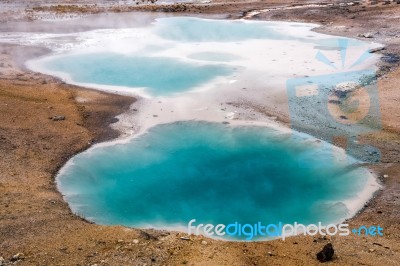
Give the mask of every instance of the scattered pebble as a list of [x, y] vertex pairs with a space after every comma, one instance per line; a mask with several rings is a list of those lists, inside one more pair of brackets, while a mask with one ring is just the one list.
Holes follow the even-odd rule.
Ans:
[[133, 242], [134, 244], [138, 244], [139, 242], [139, 240], [138, 239], [134, 239]]
[[385, 50], [387, 48], [383, 47], [377, 47], [379, 48], [374, 48], [369, 50], [368, 52], [371, 53], [375, 53], [379, 51]]
[[18, 253], [14, 255], [11, 259], [11, 261], [16, 261], [24, 259], [24, 254], [22, 253]]
[[203, 245], [207, 245], [208, 244], [207, 241], [204, 240], [200, 243]]
[[386, 54], [380, 58], [384, 62], [394, 64], [392, 63], [396, 63], [400, 61], [400, 56], [399, 56], [395, 54]]
[[57, 115], [50, 118], [50, 119], [54, 121], [61, 121], [65, 120], [65, 116], [59, 115]]
[[0, 266], [4, 266], [3, 265], [5, 261], [3, 257], [0, 257]]
[[326, 235], [322, 237], [324, 238], [322, 239], [327, 240], [331, 240], [331, 236], [330, 235]]
[[369, 33], [360, 34], [357, 36], [361, 37], [368, 38], [373, 38], [374, 37], [373, 33], [367, 32]]

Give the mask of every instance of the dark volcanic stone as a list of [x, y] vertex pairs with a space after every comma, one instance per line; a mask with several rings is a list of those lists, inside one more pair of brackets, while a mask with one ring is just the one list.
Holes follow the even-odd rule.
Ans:
[[341, 101], [335, 100], [329, 100], [329, 103], [336, 104], [341, 104]]
[[387, 63], [396, 63], [400, 61], [400, 56], [393, 54], [385, 54], [385, 55], [381, 57], [381, 60]]
[[317, 259], [321, 262], [326, 262], [332, 260], [333, 254], [334, 256], [334, 251], [333, 247], [331, 243], [329, 243], [325, 245], [321, 251], [317, 253]]
[[54, 121], [61, 121], [65, 120], [65, 116], [59, 115], [55, 115], [57, 116], [53, 116], [51, 119]]

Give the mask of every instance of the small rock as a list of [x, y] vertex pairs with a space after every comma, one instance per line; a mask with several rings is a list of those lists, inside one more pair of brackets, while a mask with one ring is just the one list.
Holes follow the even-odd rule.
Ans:
[[0, 257], [0, 266], [4, 266], [3, 265], [5, 261], [3, 257]]
[[374, 249], [369, 249], [369, 252], [374, 252], [376, 250]]
[[189, 240], [192, 240], [188, 237], [180, 237], [181, 240], [191, 241]]
[[146, 240], [158, 240], [158, 237], [155, 236], [144, 231], [140, 231], [140, 236]]
[[118, 240], [117, 243], [123, 243], [125, 241], [123, 240]]
[[369, 49], [368, 53], [369, 52], [370, 53], [374, 53], [387, 49], [384, 47], [377, 47], [379, 48], [375, 48]]
[[18, 253], [14, 255], [11, 259], [11, 261], [16, 261], [24, 259], [24, 254], [22, 253]]
[[65, 120], [65, 116], [59, 115], [57, 115], [50, 118], [54, 121], [61, 121]]
[[388, 178], [390, 176], [386, 174], [382, 176], [385, 178]]
[[200, 243], [203, 245], [207, 245], [208, 244], [207, 241], [204, 240]]
[[331, 243], [329, 243], [325, 245], [321, 251], [316, 254], [317, 258], [320, 262], [326, 262], [332, 260], [333, 254], [334, 256], [334, 251], [333, 247]]
[[325, 235], [324, 237], [323, 235], [323, 240], [331, 240], [331, 236], [329, 235]]
[[341, 104], [341, 101], [337, 100], [329, 100], [329, 103], [336, 104]]
[[399, 56], [395, 54], [386, 54], [380, 58], [384, 62], [393, 64], [399, 62], [400, 60], [400, 56]]
[[274, 256], [274, 254], [270, 251], [266, 253], [270, 256]]
[[139, 242], [139, 240], [138, 239], [134, 239], [133, 242], [134, 244], [138, 244]]
[[369, 33], [360, 34], [357, 36], [361, 37], [368, 38], [373, 38], [374, 37], [373, 33], [367, 32]]

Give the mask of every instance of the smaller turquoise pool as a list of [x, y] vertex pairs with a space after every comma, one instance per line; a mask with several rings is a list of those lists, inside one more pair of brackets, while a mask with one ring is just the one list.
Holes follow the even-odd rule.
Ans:
[[174, 58], [162, 57], [148, 57], [132, 56], [114, 53], [90, 53], [86, 54], [67, 55], [53, 58], [47, 61], [45, 67], [57, 72], [68, 73], [73, 82], [137, 88], [143, 87], [153, 95], [167, 95], [192, 89], [205, 83], [217, 77], [230, 75], [234, 72], [233, 68], [224, 65], [204, 64], [187, 63]]

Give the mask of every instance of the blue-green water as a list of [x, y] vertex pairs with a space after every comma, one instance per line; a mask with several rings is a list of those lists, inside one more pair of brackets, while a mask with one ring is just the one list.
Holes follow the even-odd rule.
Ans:
[[[307, 28], [311, 30], [314, 26], [310, 24], [291, 23], [264, 21], [228, 20], [220, 20], [206, 19], [191, 17], [171, 17], [158, 19], [154, 26], [154, 32], [163, 39], [184, 42], [238, 42], [252, 40], [280, 40], [297, 41], [311, 43], [325, 47], [337, 46], [337, 38], [332, 38], [327, 35], [323, 38], [315, 38], [310, 34], [306, 36], [295, 34], [288, 29], [293, 28]], [[363, 42], [353, 39], [347, 39], [351, 45], [361, 45]]]
[[289, 135], [263, 127], [234, 127], [222, 124], [202, 122], [178, 122], [153, 127], [146, 133], [125, 143], [99, 147], [75, 156], [60, 173], [58, 177], [58, 185], [74, 212], [100, 224], [116, 224], [139, 227], [151, 225], [161, 228], [179, 225], [184, 226], [192, 219], [196, 219], [199, 223], [228, 224], [237, 221], [241, 223], [292, 223], [296, 221], [304, 224], [336, 221], [348, 215], [346, 207], [342, 204], [333, 204], [352, 197], [364, 187], [367, 177], [366, 171], [360, 168], [350, 171], [346, 167], [349, 162], [336, 164], [331, 147], [310, 144], [303, 135]]
[[158, 19], [158, 23], [155, 24], [155, 30], [158, 35], [164, 39], [194, 42], [220, 42], [241, 41], [255, 39], [264, 39], [279, 40], [294, 39], [293, 37], [286, 33], [279, 30], [276, 23], [257, 22], [253, 22], [225, 20], [215, 20], [185, 17], [178, 17], [174, 18], [166, 18]]
[[203, 65], [183, 62], [177, 59], [162, 57], [150, 57], [132, 56], [114, 53], [91, 53], [87, 54], [68, 55], [54, 58], [46, 63], [46, 67], [54, 71], [68, 73], [74, 82], [129, 87], [145, 87], [152, 95], [166, 95], [192, 89], [219, 76], [223, 76], [230, 75], [234, 71], [232, 67], [221, 65]]
[[[43, 61], [40, 71], [63, 76], [68, 75], [73, 83], [107, 86], [124, 87], [137, 93], [137, 88], [145, 88], [143, 92], [151, 96], [169, 96], [173, 94], [192, 90], [204, 85], [214, 85], [210, 82], [215, 78], [233, 76], [248, 68], [242, 61], [264, 58], [266, 68], [273, 57], [282, 57], [286, 55], [274, 50], [262, 52], [256, 51], [253, 55], [254, 43], [257, 42], [261, 45], [279, 40], [287, 40], [288, 50], [295, 45], [307, 44], [306, 48], [300, 49], [311, 49], [315, 46], [327, 50], [338, 45], [337, 38], [324, 35], [315, 36], [307, 30], [311, 29], [312, 25], [290, 23], [219, 20], [215, 20], [185, 17], [159, 18], [144, 29], [125, 29], [127, 36], [122, 38], [117, 33], [105, 36], [93, 34], [100, 37], [95, 43], [104, 43], [104, 46], [92, 44], [96, 48], [94, 53], [89, 43], [89, 48], [83, 49], [76, 53], [66, 53], [60, 56], [50, 57]], [[345, 39], [354, 46], [364, 44], [358, 40]], [[303, 61], [307, 59], [294, 58], [295, 61]], [[293, 28], [301, 30], [296, 32]]]

